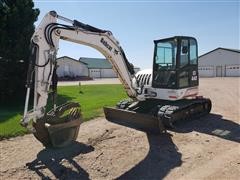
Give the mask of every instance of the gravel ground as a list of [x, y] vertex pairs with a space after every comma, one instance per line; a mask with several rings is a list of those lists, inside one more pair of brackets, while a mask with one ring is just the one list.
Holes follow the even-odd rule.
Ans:
[[107, 121], [103, 118], [99, 118], [82, 124], [80, 130], [77, 142], [65, 148], [56, 150], [50, 149], [46, 149], [31, 135], [0, 141], [1, 152], [0, 157], [0, 175], [1, 179], [137, 179], [202, 179], [239, 179], [240, 175], [240, 125], [239, 127], [240, 114], [239, 110], [240, 104], [240, 78], [208, 78], [200, 80], [200, 93], [206, 97], [210, 97], [213, 103], [212, 113], [206, 117], [188, 122], [184, 123], [174, 131], [169, 131], [164, 135], [157, 135], [149, 134], [129, 128], [114, 124]]

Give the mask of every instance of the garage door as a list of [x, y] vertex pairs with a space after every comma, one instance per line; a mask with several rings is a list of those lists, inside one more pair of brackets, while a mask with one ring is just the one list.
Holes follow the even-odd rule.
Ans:
[[239, 78], [240, 74], [240, 65], [227, 65], [226, 68], [226, 76], [230, 77], [234, 77], [238, 76]]
[[95, 78], [100, 78], [101, 76], [100, 69], [91, 69], [89, 70], [90, 72], [90, 77]]
[[213, 77], [215, 75], [214, 70], [214, 66], [199, 66], [198, 68], [199, 72], [199, 76], [202, 77]]
[[112, 70], [114, 69], [101, 69], [101, 78], [116, 78], [117, 77], [116, 73]]
[[64, 76], [70, 76], [70, 68], [69, 64], [65, 64], [64, 69]]
[[222, 66], [216, 66], [216, 77], [222, 77], [223, 75], [222, 70]]

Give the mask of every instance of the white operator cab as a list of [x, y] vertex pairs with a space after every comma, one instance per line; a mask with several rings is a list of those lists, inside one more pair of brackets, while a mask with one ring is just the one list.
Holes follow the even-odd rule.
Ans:
[[137, 80], [139, 84], [143, 85], [143, 91], [140, 95], [142, 99], [147, 98], [152, 98], [166, 100], [174, 101], [186, 98], [195, 97], [197, 96], [198, 92], [199, 77], [198, 76], [198, 61], [197, 42], [195, 38], [189, 37], [179, 36], [170, 38], [164, 39], [154, 41], [155, 47], [154, 51], [153, 64], [153, 69], [144, 70], [140, 71], [136, 74]]

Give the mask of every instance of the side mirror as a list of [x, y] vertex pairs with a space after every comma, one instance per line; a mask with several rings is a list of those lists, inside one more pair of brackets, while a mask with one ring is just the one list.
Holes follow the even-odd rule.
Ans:
[[188, 52], [188, 46], [183, 46], [182, 49], [182, 54], [187, 54]]

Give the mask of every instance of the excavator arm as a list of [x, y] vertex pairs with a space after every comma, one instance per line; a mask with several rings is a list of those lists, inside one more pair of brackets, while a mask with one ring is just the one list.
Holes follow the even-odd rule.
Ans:
[[[57, 66], [56, 65], [56, 57], [59, 45], [59, 41], [60, 39], [92, 47], [102, 53], [109, 61], [112, 65], [113, 69], [117, 74], [125, 89], [129, 97], [136, 98], [139, 90], [136, 83], [133, 84], [132, 80], [134, 76], [134, 70], [132, 65], [128, 61], [123, 50], [118, 42], [110, 31], [102, 30], [75, 20], [68, 19], [59, 15], [54, 11], [47, 13], [33, 35], [31, 41], [31, 47], [32, 51], [28, 74], [27, 85], [27, 91], [25, 103], [24, 116], [20, 123], [24, 126], [30, 125], [29, 124], [32, 119], [35, 123], [39, 119], [44, 117], [50, 89], [51, 86], [55, 88], [52, 90], [56, 89], [55, 75]], [[33, 77], [34, 75], [34, 101], [32, 110], [28, 111], [30, 91]], [[58, 19], [66, 22], [72, 25], [61, 24], [57, 22]], [[53, 110], [56, 109], [55, 104]]]

